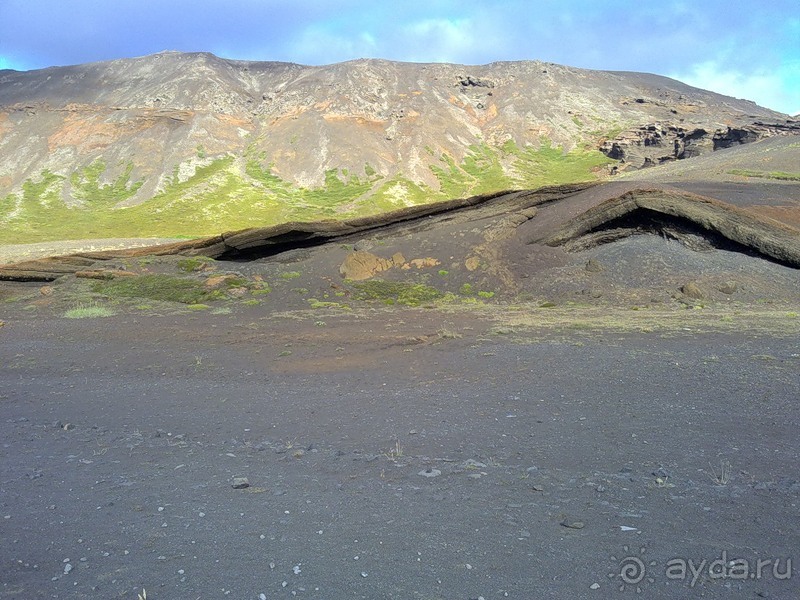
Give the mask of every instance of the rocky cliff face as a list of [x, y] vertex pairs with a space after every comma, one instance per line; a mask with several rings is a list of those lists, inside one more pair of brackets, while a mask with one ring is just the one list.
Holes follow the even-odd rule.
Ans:
[[533, 187], [545, 171], [543, 149], [575, 154], [587, 170], [608, 170], [612, 159], [627, 169], [707, 152], [724, 145], [791, 131], [797, 126], [783, 115], [744, 101], [700, 90], [667, 78], [645, 74], [591, 71], [532, 61], [483, 65], [415, 64], [365, 60], [315, 67], [283, 63], [230, 61], [206, 53], [188, 54], [168, 52], [146, 57], [28, 72], [0, 71], [0, 200], [0, 220], [19, 215], [27, 194], [47, 203], [59, 198], [68, 206], [86, 206], [102, 201], [109, 207], [135, 206], [160, 197], [159, 211], [196, 198], [226, 202], [229, 209], [246, 196], [249, 203], [299, 201], [310, 207], [317, 201], [313, 189], [341, 195], [337, 202], [349, 210], [374, 200], [382, 206], [404, 206], [435, 196], [467, 195], [504, 187]]
[[747, 125], [733, 126], [729, 125], [712, 130], [702, 127], [689, 128], [671, 123], [662, 123], [648, 124], [624, 132], [612, 139], [604, 141], [599, 148], [607, 157], [620, 161], [620, 165], [613, 167], [613, 173], [621, 169], [638, 169], [674, 160], [680, 160], [697, 156], [721, 149], [749, 143], [760, 139], [777, 135], [800, 134], [800, 121], [788, 120], [768, 123], [757, 120]]

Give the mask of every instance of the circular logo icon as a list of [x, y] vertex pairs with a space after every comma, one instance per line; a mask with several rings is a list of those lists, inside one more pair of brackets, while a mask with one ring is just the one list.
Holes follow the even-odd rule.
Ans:
[[635, 585], [641, 582], [646, 575], [646, 566], [642, 560], [635, 556], [626, 556], [619, 561], [619, 576], [625, 584], [631, 585]]
[[613, 580], [620, 580], [619, 590], [624, 592], [629, 586], [633, 588], [636, 593], [642, 593], [643, 590], [640, 584], [647, 583], [654, 583], [656, 579], [648, 573], [648, 567], [655, 567], [657, 563], [652, 561], [646, 563], [644, 555], [646, 550], [643, 546], [638, 552], [631, 550], [627, 545], [623, 547], [624, 554], [623, 558], [611, 557], [617, 563], [615, 572], [609, 573], [609, 578]]

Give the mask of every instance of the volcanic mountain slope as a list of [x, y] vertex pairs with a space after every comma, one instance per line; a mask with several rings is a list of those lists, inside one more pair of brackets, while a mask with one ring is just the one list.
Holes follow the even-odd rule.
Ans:
[[362, 60], [317, 67], [283, 63], [230, 61], [206, 53], [188, 54], [165, 52], [154, 56], [27, 72], [0, 71], [0, 214], [6, 243], [87, 237], [200, 235], [297, 219], [367, 215], [424, 203], [492, 192], [593, 179], [598, 174], [692, 156], [796, 129], [797, 123], [751, 102], [714, 94], [656, 75], [585, 70], [534, 61], [471, 66]]

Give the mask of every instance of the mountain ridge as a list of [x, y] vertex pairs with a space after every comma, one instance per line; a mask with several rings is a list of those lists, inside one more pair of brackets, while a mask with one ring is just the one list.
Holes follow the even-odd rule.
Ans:
[[[617, 169], [634, 169], [799, 129], [787, 115], [653, 74], [588, 70], [537, 61], [506, 61], [474, 66], [364, 59], [319, 66], [224, 59], [207, 52], [187, 53], [168, 51], [156, 55], [23, 72], [0, 72], [0, 219], [20, 230], [12, 241], [25, 240], [23, 221], [69, 211], [130, 209], [124, 221], [141, 223], [139, 233], [204, 234], [265, 222], [379, 212], [453, 197], [593, 179]], [[189, 218], [189, 222], [173, 231], [152, 226], [159, 219], [176, 222]]]

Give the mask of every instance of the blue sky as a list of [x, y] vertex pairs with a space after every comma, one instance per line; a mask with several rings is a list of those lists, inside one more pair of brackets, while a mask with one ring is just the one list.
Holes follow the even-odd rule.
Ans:
[[227, 58], [324, 64], [365, 57], [407, 61], [482, 64], [495, 61], [536, 59], [585, 68], [642, 71], [671, 76], [696, 86], [755, 101], [761, 105], [792, 114], [800, 112], [800, 7], [796, 0], [426, 0], [366, 0], [69, 0], [0, 0], [0, 68], [29, 69], [143, 55], [165, 50], [208, 51]]

